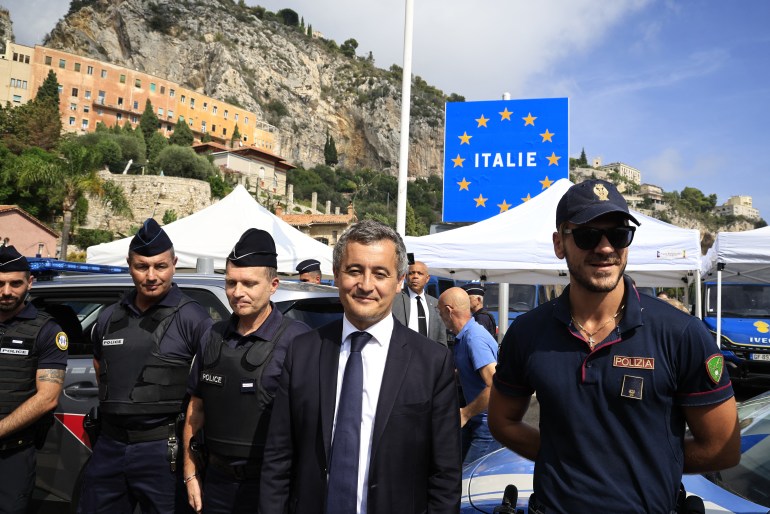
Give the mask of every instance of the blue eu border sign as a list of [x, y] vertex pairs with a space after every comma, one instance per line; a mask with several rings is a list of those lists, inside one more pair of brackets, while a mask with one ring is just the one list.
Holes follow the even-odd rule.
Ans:
[[489, 218], [527, 201], [549, 187], [556, 180], [568, 177], [569, 168], [568, 139], [568, 98], [549, 99], [510, 100], [446, 103], [444, 172], [443, 222], [474, 222]]

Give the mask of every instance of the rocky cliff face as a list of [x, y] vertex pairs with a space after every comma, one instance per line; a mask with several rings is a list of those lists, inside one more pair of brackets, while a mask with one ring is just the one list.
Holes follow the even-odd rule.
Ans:
[[0, 47], [5, 48], [5, 43], [7, 40], [14, 41], [14, 37], [12, 25], [9, 12], [4, 8], [0, 7]]
[[[400, 70], [388, 71], [376, 68], [370, 59], [343, 56], [335, 43], [309, 37], [300, 28], [285, 26], [269, 13], [228, 0], [184, 0], [176, 2], [161, 2], [153, 0], [95, 0], [60, 21], [45, 41], [46, 46], [96, 58], [171, 79], [206, 95], [243, 106], [260, 114], [265, 120], [279, 127], [280, 154], [297, 165], [308, 167], [325, 162], [323, 152], [327, 133], [334, 137], [341, 167], [366, 168], [397, 173], [401, 100]], [[442, 172], [443, 122], [443, 94], [428, 86], [413, 92], [409, 176], [425, 176]]]

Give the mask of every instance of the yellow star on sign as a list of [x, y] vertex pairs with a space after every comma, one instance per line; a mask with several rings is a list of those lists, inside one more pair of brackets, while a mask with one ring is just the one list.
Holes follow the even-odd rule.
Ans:
[[539, 135], [543, 138], [541, 142], [547, 142], [545, 141], [553, 142], [551, 138], [555, 135], [554, 133], [550, 133], [548, 129], [543, 133], [539, 134]]
[[552, 155], [547, 157], [547, 158], [549, 162], [549, 166], [554, 165], [558, 165], [561, 157], [555, 155], [555, 152], [552, 152]]
[[527, 197], [523, 198], [520, 199], [524, 202], [529, 202], [527, 201], [531, 200], [531, 195], [528, 193]]
[[498, 113], [501, 115], [501, 121], [505, 120], [509, 120], [510, 122], [511, 118], [510, 117], [513, 113], [512, 111], [508, 111], [506, 106], [506, 109], [505, 107], [504, 111]]
[[504, 199], [502, 204], [497, 204], [497, 205], [500, 209], [500, 211], [501, 213], [507, 211], [511, 206], [511, 204], [507, 204], [506, 200]]
[[459, 191], [464, 190], [469, 191], [469, 190], [468, 186], [472, 183], [467, 181], [466, 181], [465, 177], [463, 177], [462, 181], [457, 183], [460, 187]]
[[487, 121], [489, 121], [489, 119], [485, 118], [483, 114], [482, 114], [480, 118], [474, 120], [478, 123], [478, 124], [477, 128], [482, 127], [487, 127]]
[[546, 176], [544, 180], [540, 181], [543, 190], [549, 188], [553, 182], [554, 181], [549, 180], [548, 176]]
[[476, 205], [477, 209], [479, 206], [486, 207], [485, 204], [485, 203], [488, 199], [489, 198], [485, 198], [480, 194], [478, 198], [474, 198]]
[[463, 163], [465, 159], [463, 158], [458, 154], [456, 158], [450, 160], [454, 163], [454, 166], [452, 167], [463, 167]]
[[530, 112], [528, 115], [529, 116], [521, 118], [525, 121], [525, 126], [530, 125], [534, 126], [534, 120], [538, 118], [537, 117], [533, 117]]
[[465, 131], [464, 134], [462, 136], [458, 136], [461, 141], [460, 145], [465, 144], [470, 144], [470, 139], [473, 137], [469, 135]]

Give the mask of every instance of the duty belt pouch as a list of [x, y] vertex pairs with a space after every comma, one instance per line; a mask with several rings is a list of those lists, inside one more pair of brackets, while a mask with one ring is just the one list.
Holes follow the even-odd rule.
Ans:
[[170, 470], [172, 473], [176, 473], [177, 469], [177, 460], [179, 452], [179, 448], [178, 439], [176, 433], [176, 420], [168, 425], [167, 459], [169, 460]]
[[101, 420], [98, 413], [98, 406], [93, 406], [83, 419], [83, 428], [86, 433], [87, 434], [92, 448], [94, 448], [98, 439], [101, 429]]

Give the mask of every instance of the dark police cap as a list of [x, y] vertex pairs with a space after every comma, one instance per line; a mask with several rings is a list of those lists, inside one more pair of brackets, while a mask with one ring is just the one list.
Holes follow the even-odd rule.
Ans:
[[153, 218], [148, 218], [143, 224], [132, 240], [129, 247], [129, 251], [147, 257], [158, 255], [172, 248], [174, 245], [166, 233]]
[[30, 267], [27, 259], [16, 250], [14, 246], [4, 246], [0, 248], [0, 272], [7, 272], [30, 271]]
[[296, 271], [301, 274], [307, 272], [320, 271], [320, 261], [313, 259], [307, 259], [300, 262], [296, 267]]
[[611, 213], [618, 213], [637, 225], [641, 225], [629, 212], [626, 200], [612, 183], [597, 179], [591, 179], [571, 186], [559, 201], [556, 212], [556, 227], [567, 221], [580, 225], [586, 223], [600, 216]]
[[271, 235], [266, 231], [254, 228], [249, 228], [240, 238], [227, 258], [227, 261], [238, 267], [270, 267], [277, 268], [277, 256], [275, 243]]
[[472, 295], [483, 296], [485, 295], [485, 291], [484, 287], [479, 284], [473, 283], [469, 283], [460, 287], [465, 290], [468, 295]]

